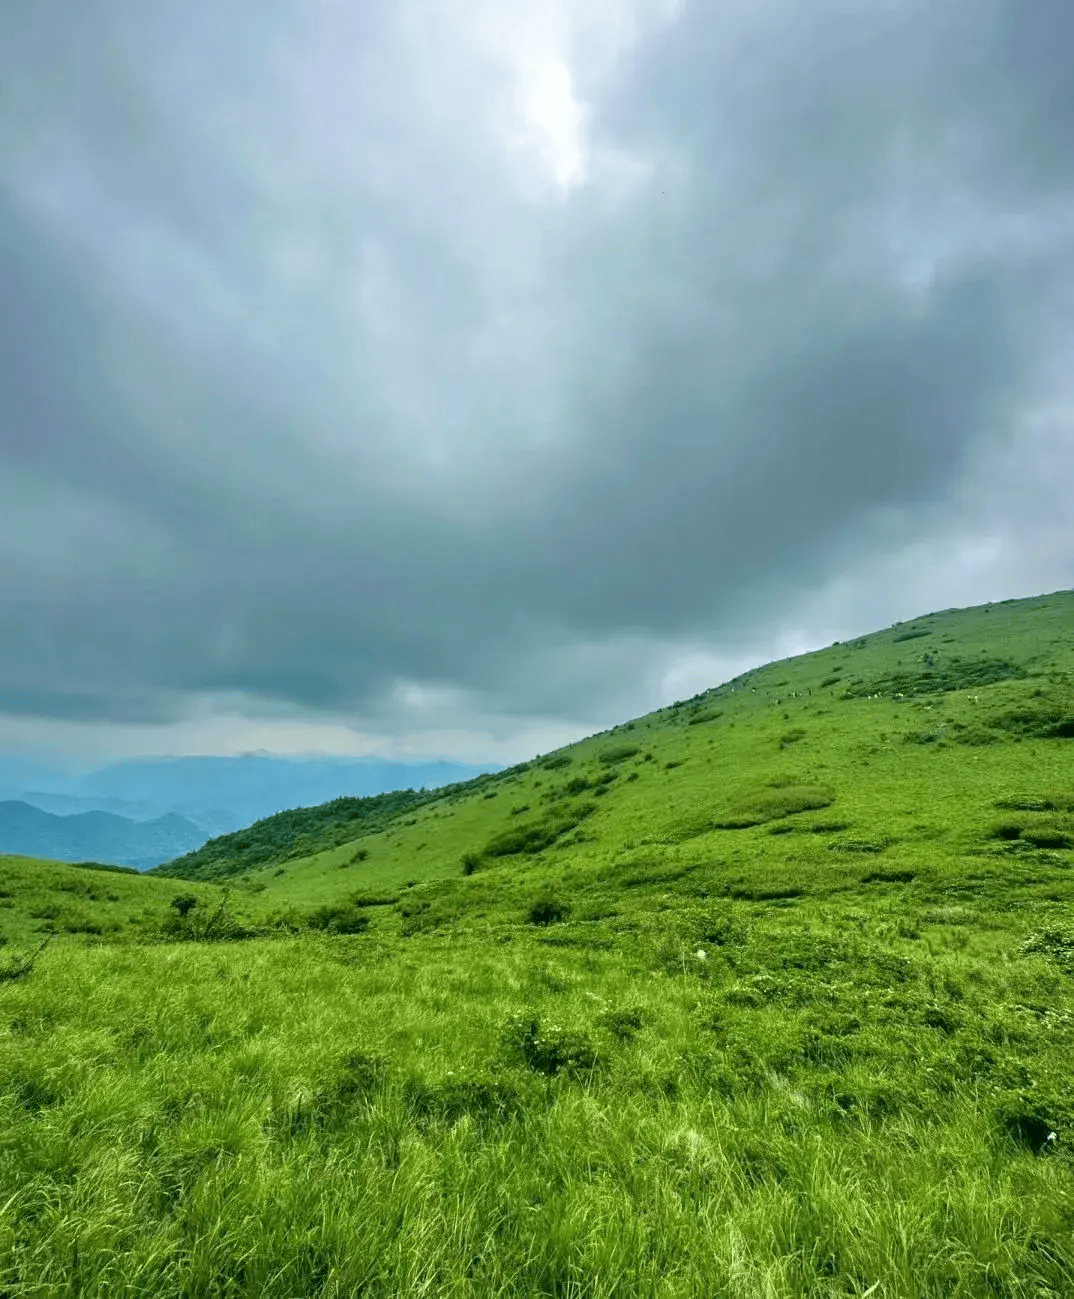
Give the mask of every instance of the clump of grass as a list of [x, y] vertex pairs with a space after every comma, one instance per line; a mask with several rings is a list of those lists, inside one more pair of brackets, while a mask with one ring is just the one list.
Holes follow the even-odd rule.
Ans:
[[830, 786], [815, 784], [797, 784], [780, 780], [754, 789], [737, 801], [726, 814], [713, 822], [714, 828], [725, 829], [747, 828], [805, 811], [821, 809], [830, 805], [835, 801], [835, 791]]
[[640, 1007], [632, 1006], [608, 1010], [597, 1016], [596, 1024], [609, 1032], [621, 1042], [632, 1042], [645, 1024], [646, 1014]]
[[365, 861], [369, 856], [369, 849], [362, 847], [355, 850], [350, 857], [345, 859], [339, 863], [340, 868], [346, 868]]
[[1074, 968], [1074, 927], [1050, 926], [1036, 929], [1020, 944], [1018, 951], [1021, 956], [1030, 956], [1034, 955], [1047, 957], [1064, 966]]
[[511, 1081], [486, 1075], [471, 1077], [449, 1078], [438, 1082], [428, 1082], [415, 1075], [404, 1080], [402, 1091], [404, 1105], [422, 1130], [433, 1123], [452, 1124], [467, 1116], [483, 1128], [512, 1119], [524, 1112], [529, 1098], [524, 1090]]
[[501, 857], [540, 852], [574, 829], [597, 808], [591, 803], [576, 806], [556, 816], [521, 824], [494, 836], [484, 847], [481, 856], [485, 858]]
[[562, 1073], [575, 1076], [596, 1070], [607, 1063], [585, 1032], [555, 1024], [542, 1027], [540, 1016], [517, 1014], [509, 1018], [500, 1038], [510, 1060], [519, 1061], [534, 1072], [552, 1076]]
[[[933, 744], [942, 744], [945, 732], [943, 727], [934, 727], [903, 733], [902, 738], [903, 742], [910, 744], [926, 745]], [[963, 743], [993, 743], [993, 737], [985, 735], [983, 739], [971, 739], [961, 734], [958, 739]]]
[[391, 1078], [391, 1064], [386, 1058], [361, 1051], [350, 1051], [345, 1054], [331, 1072], [336, 1076], [311, 1091], [301, 1091], [286, 1098], [277, 1090], [272, 1097], [268, 1114], [263, 1124], [264, 1133], [277, 1142], [294, 1140], [315, 1132], [330, 1132], [338, 1130], [351, 1121], [357, 1109], [367, 1104], [385, 1089]]
[[868, 698], [875, 695], [908, 697], [943, 693], [978, 688], [1005, 680], [1024, 679], [1028, 674], [1024, 667], [1009, 660], [980, 658], [975, 660], [963, 660], [957, 657], [940, 665], [927, 656], [926, 665], [919, 670], [908, 670], [871, 679], [849, 682], [842, 695], [844, 699]]
[[1038, 812], [1057, 811], [1074, 811], [1074, 794], [1066, 793], [1054, 793], [1045, 795], [1011, 794], [995, 801], [994, 806], [998, 809]]
[[931, 631], [925, 629], [912, 629], [894, 637], [892, 643], [899, 643], [933, 635]]
[[25, 978], [35, 970], [37, 960], [53, 938], [50, 934], [33, 952], [23, 956], [17, 956], [0, 963], [0, 983], [11, 982]]
[[240, 922], [230, 908], [229, 899], [230, 889], [224, 889], [216, 908], [202, 907], [194, 895], [183, 895], [172, 899], [173, 913], [164, 916], [158, 925], [161, 938], [171, 941], [207, 942], [233, 941], [255, 937], [258, 932]]
[[352, 901], [325, 905], [308, 913], [306, 917], [306, 922], [310, 928], [331, 934], [356, 934], [365, 932], [369, 925], [369, 917]]
[[530, 924], [537, 925], [547, 925], [565, 920], [571, 912], [570, 905], [549, 893], [543, 893], [531, 902], [527, 911], [527, 919]]
[[1066, 818], [1045, 817], [1028, 821], [1005, 818], [993, 823], [989, 830], [989, 837], [1006, 841], [1022, 841], [1040, 849], [1066, 849], [1074, 847], [1074, 819]]

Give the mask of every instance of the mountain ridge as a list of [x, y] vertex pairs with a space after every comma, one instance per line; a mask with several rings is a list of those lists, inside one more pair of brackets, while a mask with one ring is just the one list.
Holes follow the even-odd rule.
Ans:
[[89, 811], [67, 815], [56, 815], [19, 800], [1, 800], [0, 805], [0, 853], [73, 861], [94, 858], [143, 869], [173, 858], [177, 849], [188, 851], [203, 844], [207, 836], [202, 829], [176, 813], [168, 813], [145, 822], [135, 822], [108, 811]]

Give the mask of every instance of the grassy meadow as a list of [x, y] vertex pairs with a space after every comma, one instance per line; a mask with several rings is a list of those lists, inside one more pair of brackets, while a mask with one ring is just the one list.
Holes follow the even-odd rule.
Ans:
[[410, 791], [278, 815], [147, 874], [0, 856], [0, 1296], [262, 1296], [733, 1297], [1067, 1299], [1074, 1283], [1074, 591], [1029, 599], [936, 614], [759, 669], [695, 697], [495, 775], [435, 791]]

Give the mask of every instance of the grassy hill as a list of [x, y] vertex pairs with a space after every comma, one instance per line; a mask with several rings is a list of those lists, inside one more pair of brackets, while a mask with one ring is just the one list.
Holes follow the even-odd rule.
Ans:
[[0, 1131], [0, 1293], [211, 1295], [576, 1295], [1057, 1296], [1074, 1293], [1074, 591], [937, 614], [753, 671], [698, 696], [498, 774], [439, 790], [349, 799], [268, 819], [143, 876], [0, 857]]

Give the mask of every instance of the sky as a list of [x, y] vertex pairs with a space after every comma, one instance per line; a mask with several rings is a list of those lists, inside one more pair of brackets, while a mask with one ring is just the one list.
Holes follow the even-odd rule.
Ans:
[[520, 6], [481, 0], [191, 0], [165, 7], [133, 0], [6, 0], [0, 25], [0, 750], [92, 765], [140, 754], [328, 753], [515, 763], [718, 684], [746, 669], [929, 612], [1074, 587], [1074, 7], [1066, 0], [532, 0]]

